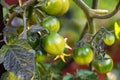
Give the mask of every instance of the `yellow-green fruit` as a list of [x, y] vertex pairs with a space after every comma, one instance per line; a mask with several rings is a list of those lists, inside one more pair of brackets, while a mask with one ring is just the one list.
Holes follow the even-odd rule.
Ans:
[[93, 59], [94, 55], [92, 50], [89, 46], [85, 45], [84, 46], [74, 49], [73, 54], [73, 58], [75, 62], [81, 65], [88, 65]]
[[56, 15], [62, 15], [66, 13], [68, 11], [69, 7], [69, 0], [62, 0], [62, 7], [61, 11]]
[[60, 23], [58, 19], [54, 17], [49, 17], [51, 16], [44, 18], [42, 22], [41, 23], [42, 27], [46, 28], [47, 29], [49, 30], [47, 31], [54, 32], [58, 32], [60, 27]]
[[[96, 60], [93, 60], [93, 66], [96, 71], [103, 74], [107, 73], [112, 70], [113, 66], [113, 61], [111, 57], [107, 54], [106, 53], [103, 60], [98, 60], [100, 59]], [[106, 58], [106, 59], [105, 60], [105, 58]], [[107, 58], [108, 58], [108, 59], [107, 60]]]
[[114, 44], [115, 40], [115, 38], [113, 34], [111, 33], [107, 33], [109, 34], [106, 34], [104, 38], [103, 39], [103, 40], [105, 44], [110, 46], [110, 45]]
[[50, 54], [54, 55], [58, 55], [62, 53], [63, 53], [65, 46], [65, 41], [63, 37], [57, 33], [53, 32], [49, 34], [42, 39], [42, 46], [46, 52], [48, 52]]
[[61, 8], [62, 4], [62, 1], [60, 0], [46, 0], [44, 7], [43, 5], [42, 8], [47, 14], [53, 15], [57, 15], [60, 11], [62, 7]]

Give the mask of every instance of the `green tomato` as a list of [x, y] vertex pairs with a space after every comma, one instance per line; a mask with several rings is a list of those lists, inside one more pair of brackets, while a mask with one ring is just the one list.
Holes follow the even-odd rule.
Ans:
[[42, 8], [47, 14], [54, 15], [58, 14], [59, 11], [60, 13], [60, 11], [62, 7], [61, 8], [62, 4], [62, 1], [60, 0], [46, 0], [44, 7], [43, 5]]
[[103, 39], [103, 40], [105, 44], [110, 46], [110, 45], [114, 44], [115, 40], [115, 38], [113, 34], [111, 33], [107, 33], [109, 34], [106, 34], [104, 38]]
[[65, 41], [63, 37], [59, 34], [55, 32], [53, 32], [49, 34], [42, 39], [42, 46], [46, 52], [50, 53], [48, 54], [57, 55], [63, 53], [65, 46]]
[[45, 5], [42, 6], [42, 10], [44, 10], [47, 14], [52, 15], [62, 15], [66, 13], [68, 11], [69, 7], [69, 0], [46, 0]]
[[102, 73], [106, 73], [112, 70], [113, 66], [113, 61], [111, 57], [107, 54], [105, 54], [104, 58], [108, 58], [110, 59], [105, 59], [101, 60], [97, 59], [93, 60], [93, 66], [97, 72]]
[[69, 0], [61, 0], [62, 2], [62, 7], [61, 11], [56, 15], [62, 15], [66, 13], [68, 11], [69, 7]]
[[41, 21], [41, 25], [47, 29], [51, 32], [58, 32], [60, 27], [60, 23], [58, 19], [54, 17], [49, 17], [51, 16], [44, 18], [42, 22]]
[[39, 49], [40, 50], [36, 50], [35, 61], [37, 62], [41, 62], [46, 60], [47, 56], [46, 52]]
[[89, 46], [85, 45], [84, 46], [74, 49], [73, 54], [73, 58], [75, 62], [81, 65], [86, 65], [90, 63], [93, 59], [94, 55], [92, 50]]

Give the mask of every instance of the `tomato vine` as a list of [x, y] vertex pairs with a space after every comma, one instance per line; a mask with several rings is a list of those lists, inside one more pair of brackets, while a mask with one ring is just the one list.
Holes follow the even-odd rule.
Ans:
[[[76, 80], [81, 79], [85, 80], [89, 78], [90, 79], [94, 78], [96, 80], [98, 79], [94, 71], [94, 70], [100, 73], [106, 73], [112, 70], [114, 64], [112, 58], [105, 52], [104, 47], [106, 45], [110, 46], [114, 44], [115, 42], [115, 37], [119, 38], [119, 32], [120, 32], [118, 24], [115, 23], [115, 30], [111, 31], [108, 30], [104, 27], [102, 27], [98, 30], [96, 30], [96, 26], [94, 24], [94, 20], [95, 18], [100, 19], [104, 19], [109, 18], [116, 14], [120, 8], [120, 0], [118, 2], [115, 9], [110, 13], [108, 13], [108, 10], [97, 9], [98, 0], [93, 0], [93, 4], [91, 9], [83, 0], [73, 0], [78, 7], [82, 9], [86, 17], [87, 21], [85, 28], [82, 33], [82, 37], [76, 42], [74, 47], [72, 49], [67, 43], [68, 38], [64, 37], [59, 33], [61, 26], [61, 24], [59, 18], [66, 13], [69, 9], [70, 5], [69, 0], [22, 0], [17, 0], [19, 1], [14, 3], [16, 4], [8, 5], [7, 1], [2, 0], [0, 3], [3, 6], [7, 13], [4, 19], [5, 28], [2, 31], [3, 39], [2, 41], [6, 43], [1, 47], [0, 52], [0, 63], [4, 65], [4, 67], [7, 71], [5, 74], [9, 77], [10, 75], [17, 80], [62, 80], [60, 79], [67, 80], [72, 80], [70, 79]], [[67, 76], [62, 76], [61, 77], [60, 72], [64, 66], [58, 64], [65, 64], [69, 63], [71, 59], [75, 61], [77, 64], [82, 65], [89, 65], [89, 67], [91, 71], [79, 70], [76, 71], [75, 76], [71, 75], [72, 74], [67, 74]], [[73, 50], [72, 54], [67, 53], [67, 50]], [[4, 74], [1, 79], [5, 79], [7, 78]], [[113, 32], [115, 32], [115, 35], [113, 35]]]

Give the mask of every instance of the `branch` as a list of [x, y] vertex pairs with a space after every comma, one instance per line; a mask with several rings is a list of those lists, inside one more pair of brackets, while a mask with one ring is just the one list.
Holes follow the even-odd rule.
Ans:
[[93, 18], [91, 16], [92, 12], [91, 11], [92, 9], [91, 8], [87, 6], [88, 5], [84, 3], [83, 0], [74, 0], [75, 3], [82, 9], [86, 16], [88, 21], [89, 27], [89, 33], [94, 34], [96, 32], [95, 29], [93, 22]]
[[[110, 13], [109, 14], [107, 10], [105, 10], [95, 9], [94, 7], [96, 7], [98, 2], [98, 0], [93, 0], [93, 4], [97, 4], [94, 6], [93, 7], [94, 9], [90, 8], [86, 3], [85, 4], [83, 0], [73, 0], [78, 6], [79, 7], [82, 9], [86, 16], [88, 21], [90, 31], [89, 29], [89, 33], [90, 33], [94, 34], [95, 32], [95, 28], [93, 22], [94, 17], [95, 18], [100, 19], [104, 19], [109, 18], [113, 16], [119, 11], [120, 7], [120, 0], [119, 0], [118, 4], [117, 4], [115, 9]], [[100, 15], [103, 14], [105, 15]]]
[[87, 4], [82, 1], [84, 0], [73, 0], [84, 12], [86, 15], [87, 16], [88, 15], [89, 17], [89, 13], [90, 9], [88, 5], [85, 5]]
[[118, 4], [117, 4], [115, 9], [110, 13], [102, 16], [103, 15], [93, 14], [93, 16], [91, 17], [99, 19], [104, 19], [109, 18], [115, 15], [120, 9], [120, 0], [119, 0]]

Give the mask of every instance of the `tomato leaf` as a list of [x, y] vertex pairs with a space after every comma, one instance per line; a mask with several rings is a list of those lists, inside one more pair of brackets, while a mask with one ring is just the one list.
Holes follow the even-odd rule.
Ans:
[[46, 29], [38, 25], [32, 25], [32, 27], [28, 30], [32, 33], [35, 33], [36, 32], [45, 30]]
[[96, 74], [94, 72], [86, 70], [77, 70], [76, 73], [76, 78], [80, 78], [80, 80], [98, 80], [98, 78]]
[[8, 46], [7, 45], [3, 45], [1, 49], [0, 50], [0, 65], [3, 61], [4, 63], [4, 57], [8, 49]]
[[120, 27], [116, 21], [114, 24], [114, 29], [116, 38], [119, 39], [120, 39]]
[[30, 50], [29, 51], [24, 48], [20, 46], [14, 45], [10, 45], [8, 50], [6, 54], [5, 53], [5, 58], [4, 63], [3, 63], [5, 68], [7, 71], [12, 72], [19, 78], [21, 79], [19, 80], [31, 80], [32, 76], [33, 78], [34, 72], [34, 68], [35, 70], [34, 63], [34, 55], [35, 53], [32, 49]]

